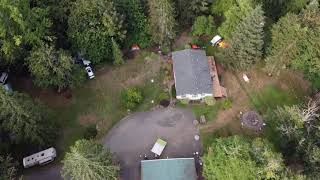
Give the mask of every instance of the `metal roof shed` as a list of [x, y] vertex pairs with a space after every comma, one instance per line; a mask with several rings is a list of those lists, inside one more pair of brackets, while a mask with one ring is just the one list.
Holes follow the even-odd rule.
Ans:
[[149, 160], [145, 160], [141, 161], [141, 174], [142, 180], [196, 180], [197, 178], [194, 158], [176, 158], [172, 159], [165, 159]]

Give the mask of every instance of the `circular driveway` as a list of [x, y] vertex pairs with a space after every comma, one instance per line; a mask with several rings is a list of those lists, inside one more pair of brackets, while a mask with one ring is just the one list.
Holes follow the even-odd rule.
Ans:
[[149, 159], [153, 159], [154, 155], [150, 151], [157, 139], [160, 138], [166, 141], [167, 145], [160, 158], [169, 158], [192, 157], [195, 151], [202, 152], [201, 141], [195, 141], [194, 136], [199, 134], [199, 132], [193, 124], [194, 117], [193, 113], [183, 109], [179, 109], [167, 108], [169, 109], [157, 110], [149, 112], [141, 112], [130, 115], [122, 120], [110, 131], [105, 139], [103, 139], [103, 144], [116, 154], [120, 161], [121, 169], [121, 175], [122, 179], [136, 179], [140, 179], [140, 162], [142, 159], [140, 155], [148, 154]]

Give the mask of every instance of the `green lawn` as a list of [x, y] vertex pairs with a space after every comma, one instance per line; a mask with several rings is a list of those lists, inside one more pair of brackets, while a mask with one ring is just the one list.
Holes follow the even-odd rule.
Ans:
[[277, 106], [291, 105], [296, 104], [301, 102], [302, 99], [303, 98], [292, 91], [284, 91], [274, 86], [268, 86], [262, 91], [253, 93], [251, 97], [251, 105], [257, 110], [262, 113], [264, 113], [268, 111], [268, 110], [272, 110], [277, 108]]
[[[92, 117], [94, 121], [93, 123], [97, 123], [99, 128], [98, 138], [104, 136], [111, 127], [128, 114], [127, 109], [122, 106], [121, 99], [121, 91], [126, 88], [134, 86], [142, 88], [144, 96], [144, 102], [135, 111], [147, 111], [157, 103], [158, 103], [157, 98], [162, 91], [162, 76], [160, 72], [160, 65], [158, 57], [157, 55], [141, 52], [141, 54], [135, 59], [120, 67], [96, 70], [96, 79], [87, 82], [82, 88], [75, 89], [72, 93], [73, 95], [70, 105], [52, 108], [52, 112], [48, 115], [59, 123], [62, 132], [58, 140], [57, 145], [59, 151], [64, 152], [77, 140], [83, 138], [85, 127], [78, 122], [80, 118], [87, 115]], [[155, 100], [155, 104], [151, 104], [151, 100]], [[154, 79], [154, 83], [151, 83], [150, 79]], [[89, 124], [93, 122], [88, 122]]]
[[213, 121], [217, 116], [218, 112], [222, 107], [222, 101], [217, 101], [213, 106], [209, 106], [204, 104], [189, 104], [187, 105], [180, 102], [177, 103], [177, 106], [181, 108], [185, 108], [191, 110], [194, 114], [198, 121], [203, 114], [205, 116], [207, 121]]

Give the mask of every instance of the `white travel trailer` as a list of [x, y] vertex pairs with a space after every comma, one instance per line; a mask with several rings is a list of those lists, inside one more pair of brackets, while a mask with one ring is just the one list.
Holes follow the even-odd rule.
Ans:
[[29, 156], [23, 158], [23, 165], [26, 169], [27, 168], [40, 164], [38, 165], [43, 165], [47, 164], [51, 162], [55, 159], [57, 155], [56, 150], [56, 149], [52, 147], [48, 149], [47, 149]]

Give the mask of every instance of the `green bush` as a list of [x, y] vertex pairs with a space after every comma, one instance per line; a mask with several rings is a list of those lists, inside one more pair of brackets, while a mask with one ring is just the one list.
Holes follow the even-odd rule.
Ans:
[[180, 102], [180, 103], [184, 105], [188, 105], [189, 104], [189, 100], [185, 99], [181, 99]]
[[206, 105], [211, 106], [213, 106], [214, 105], [216, 101], [215, 101], [214, 97], [212, 97], [208, 96], [210, 97], [205, 97], [204, 100]]
[[97, 132], [96, 125], [94, 124], [92, 124], [90, 125], [85, 128], [84, 137], [86, 139], [93, 139], [97, 136], [98, 130]]
[[196, 38], [197, 39], [193, 39], [191, 43], [192, 44], [193, 44], [197, 45], [201, 47], [205, 47], [208, 43], [200, 39]]
[[165, 100], [169, 100], [170, 98], [169, 94], [164, 92], [163, 92], [159, 94], [158, 99], [159, 102]]
[[232, 108], [232, 100], [230, 99], [226, 99], [226, 100], [222, 102], [222, 109], [226, 110]]
[[137, 107], [141, 102], [142, 104], [143, 98], [144, 100], [143, 95], [141, 90], [137, 88], [128, 88], [128, 89], [124, 91], [121, 93], [123, 105], [128, 109], [133, 109]]
[[207, 16], [198, 16], [195, 20], [195, 21], [192, 27], [192, 35], [195, 36], [208, 35], [212, 35], [214, 31], [215, 27], [213, 19], [213, 17], [211, 16], [205, 17]]

